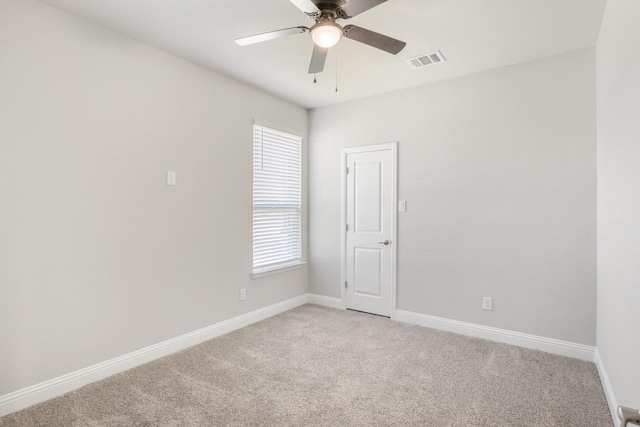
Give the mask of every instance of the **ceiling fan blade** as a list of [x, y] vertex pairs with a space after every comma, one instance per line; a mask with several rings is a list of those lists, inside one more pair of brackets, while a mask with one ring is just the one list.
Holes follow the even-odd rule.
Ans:
[[319, 12], [319, 10], [315, 3], [314, 3], [310, 0], [290, 0], [296, 7], [304, 13], [307, 14], [313, 14], [317, 12]]
[[387, 1], [388, 0], [349, 0], [349, 1], [339, 8], [339, 9], [346, 18], [350, 18], [360, 14]]
[[323, 71], [328, 51], [328, 48], [323, 48], [318, 46], [314, 44], [314, 47], [310, 64], [308, 73], [313, 74], [318, 73]]
[[406, 43], [402, 41], [359, 27], [352, 25], [344, 26], [344, 36], [348, 38], [382, 50], [395, 55], [398, 53], [405, 47]]
[[243, 46], [247, 45], [261, 42], [275, 39], [287, 36], [292, 35], [304, 33], [308, 31], [308, 27], [298, 26], [300, 27], [295, 27], [278, 30], [259, 34], [235, 39], [235, 42], [239, 45]]

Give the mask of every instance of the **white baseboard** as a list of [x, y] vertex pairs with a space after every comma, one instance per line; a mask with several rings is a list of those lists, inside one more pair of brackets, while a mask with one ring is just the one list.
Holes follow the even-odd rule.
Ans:
[[615, 427], [617, 427], [620, 425], [620, 421], [617, 415], [617, 410], [618, 404], [614, 394], [613, 389], [603, 362], [600, 356], [598, 349], [596, 349], [595, 354], [594, 361], [597, 368], [607, 401], [609, 408]]
[[345, 308], [343, 302], [340, 298], [330, 297], [316, 294], [308, 293], [308, 301], [309, 303], [327, 307], [332, 308], [344, 310]]
[[[306, 294], [253, 311], [180, 336], [50, 380], [4, 395], [0, 397], [0, 417], [63, 394], [102, 379], [176, 352], [305, 304], [310, 303], [337, 309], [345, 309], [342, 299], [314, 294]], [[603, 384], [612, 415], [616, 421], [615, 410], [617, 406], [613, 392], [599, 355], [594, 347], [495, 328], [431, 316], [396, 309], [396, 320], [399, 321], [504, 343], [535, 349], [588, 361], [595, 361]]]
[[94, 382], [195, 345], [227, 333], [292, 309], [309, 302], [309, 295], [306, 294], [259, 309], [180, 336], [106, 361], [5, 395], [0, 396], [0, 417], [30, 406], [50, 399]]
[[396, 314], [397, 321], [418, 325], [484, 339], [538, 350], [591, 362], [594, 362], [595, 347], [549, 338], [501, 329], [426, 315], [397, 309]]

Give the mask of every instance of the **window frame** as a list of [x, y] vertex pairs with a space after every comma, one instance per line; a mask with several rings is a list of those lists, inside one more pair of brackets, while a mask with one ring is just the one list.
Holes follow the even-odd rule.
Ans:
[[[252, 261], [251, 277], [256, 278], [300, 268], [305, 265], [303, 258], [303, 201], [302, 168], [303, 164], [302, 151], [302, 136], [258, 123], [253, 124], [252, 159]], [[271, 161], [270, 174], [263, 174], [264, 168]], [[262, 260], [256, 264], [258, 255]], [[286, 242], [279, 244], [273, 240]], [[287, 259], [287, 252], [292, 254]]]

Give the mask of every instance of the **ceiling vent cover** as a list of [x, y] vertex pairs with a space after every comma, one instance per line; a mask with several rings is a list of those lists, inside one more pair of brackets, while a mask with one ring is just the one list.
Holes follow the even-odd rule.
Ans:
[[424, 54], [411, 58], [407, 60], [414, 68], [421, 68], [429, 65], [433, 65], [438, 63], [445, 62], [445, 59], [439, 51], [436, 51]]

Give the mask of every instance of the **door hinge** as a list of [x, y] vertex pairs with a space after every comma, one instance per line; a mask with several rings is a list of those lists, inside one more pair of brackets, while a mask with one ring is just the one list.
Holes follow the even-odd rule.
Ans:
[[349, 227], [348, 224], [346, 224], [345, 229], [347, 231], [349, 231]]
[[347, 167], [346, 169], [346, 173], [348, 176], [349, 172], [349, 167]]
[[345, 286], [345, 290], [348, 286], [348, 282], [346, 281], [344, 282]]

